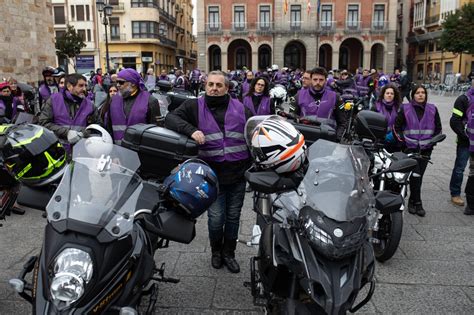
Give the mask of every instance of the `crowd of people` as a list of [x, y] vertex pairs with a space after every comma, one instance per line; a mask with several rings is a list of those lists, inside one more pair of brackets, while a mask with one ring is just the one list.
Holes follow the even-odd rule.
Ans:
[[[209, 238], [212, 252], [211, 263], [214, 268], [220, 268], [224, 265], [233, 273], [240, 272], [240, 267], [235, 257], [235, 252], [241, 212], [245, 195], [245, 185], [244, 173], [251, 164], [251, 155], [244, 139], [245, 124], [249, 117], [256, 115], [270, 115], [275, 113], [277, 104], [270, 90], [278, 86], [283, 87], [291, 98], [290, 111], [298, 116], [316, 119], [335, 128], [340, 139], [347, 125], [343, 102], [349, 98], [364, 99], [364, 108], [379, 112], [387, 118], [388, 130], [385, 140], [386, 149], [391, 151], [417, 152], [429, 159], [433, 149], [429, 140], [442, 131], [441, 120], [436, 105], [430, 102], [427, 90], [421, 85], [412, 86], [405, 71], [395, 70], [392, 75], [384, 74], [382, 70], [359, 69], [355, 75], [346, 70], [328, 71], [321, 66], [309, 70], [281, 68], [275, 65], [266, 70], [255, 72], [246, 69], [226, 72], [212, 71], [208, 73], [195, 69], [186, 74], [181, 69], [168, 73], [164, 70], [158, 75], [150, 68], [144, 76], [133, 69], [123, 69], [117, 73], [103, 74], [99, 68], [89, 80], [79, 74], [67, 74], [60, 68], [47, 67], [43, 72], [44, 80], [38, 90], [37, 104], [29, 102], [13, 77], [0, 83], [0, 118], [3, 123], [13, 121], [18, 111], [31, 112], [36, 116], [37, 123], [53, 131], [68, 150], [81, 138], [87, 136], [86, 126], [98, 123], [107, 129], [116, 144], [120, 144], [127, 127], [138, 123], [159, 124], [161, 115], [159, 102], [151, 93], [161, 81], [168, 81], [175, 89], [192, 91], [197, 98], [187, 100], [167, 115], [164, 123], [166, 127], [195, 139], [199, 146], [199, 158], [207, 162], [215, 171], [219, 180], [219, 198], [208, 210]], [[469, 91], [456, 99], [450, 124], [458, 137], [456, 160], [450, 185], [452, 202], [460, 207], [464, 205], [461, 195], [462, 174], [471, 155], [470, 174], [466, 189], [467, 204], [464, 212], [467, 216], [474, 214], [474, 86]], [[410, 181], [409, 213], [425, 216], [421, 193], [423, 178], [428, 163], [426, 159], [419, 161], [418, 168]], [[106, 97], [99, 104], [94, 101], [98, 91], [106, 91]]]

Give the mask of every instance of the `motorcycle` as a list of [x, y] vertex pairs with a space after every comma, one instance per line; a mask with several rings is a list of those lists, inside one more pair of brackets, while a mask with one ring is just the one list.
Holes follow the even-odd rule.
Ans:
[[[195, 220], [179, 211], [179, 206], [172, 204], [167, 197], [166, 187], [158, 183], [143, 181], [136, 172], [141, 164], [137, 153], [119, 146], [110, 144], [102, 145], [98, 153], [88, 147], [86, 138], [75, 144], [72, 161], [66, 168], [60, 184], [46, 207], [48, 223], [45, 228], [43, 245], [40, 254], [30, 258], [17, 278], [9, 280], [10, 284], [19, 295], [33, 305], [33, 314], [98, 314], [105, 313], [138, 314], [138, 308], [144, 305], [144, 297], [149, 296], [145, 310], [145, 314], [151, 314], [157, 299], [157, 282], [176, 283], [180, 280], [164, 276], [165, 266], [157, 267], [153, 258], [156, 248], [168, 247], [169, 240], [189, 244], [195, 236]], [[31, 272], [33, 276], [30, 284], [25, 277]]]
[[[371, 173], [374, 187], [380, 191], [389, 191], [395, 194], [399, 194], [404, 200], [406, 198], [409, 184], [409, 180], [413, 172], [417, 165], [417, 159], [428, 159], [417, 153], [406, 154], [402, 152], [398, 152], [390, 153], [383, 148], [383, 144], [368, 144], [368, 151], [373, 157], [373, 167]], [[380, 213], [375, 227], [373, 236], [376, 241], [373, 245], [376, 259], [380, 262], [388, 261], [394, 255], [398, 248], [401, 239], [403, 227], [403, 212], [406, 206], [402, 204], [399, 210], [389, 214]], [[407, 166], [404, 173], [391, 171], [397, 163], [405, 163]], [[439, 134], [431, 139], [430, 143], [434, 145], [442, 141], [447, 137], [443, 134]]]
[[[256, 165], [246, 172], [246, 178], [254, 192], [254, 210], [259, 218], [253, 230], [252, 240], [247, 245], [258, 245], [258, 256], [251, 258], [251, 279], [249, 284], [256, 305], [264, 306], [269, 313], [276, 314], [284, 313], [293, 314], [318, 313], [341, 314], [348, 311], [355, 312], [370, 300], [375, 288], [374, 273], [374, 255], [371, 243], [371, 234], [380, 208], [387, 213], [398, 210], [402, 202], [401, 197], [387, 192], [379, 192], [375, 197], [367, 175], [369, 170], [370, 162], [362, 146], [339, 144], [325, 140], [319, 140], [309, 147], [308, 162], [307, 166], [289, 175], [281, 175], [270, 169], [260, 170]], [[254, 128], [261, 120], [255, 116], [246, 123], [246, 141]], [[367, 295], [355, 306], [355, 301], [361, 289], [367, 285], [370, 286]], [[262, 193], [267, 195], [266, 199], [259, 198]]]

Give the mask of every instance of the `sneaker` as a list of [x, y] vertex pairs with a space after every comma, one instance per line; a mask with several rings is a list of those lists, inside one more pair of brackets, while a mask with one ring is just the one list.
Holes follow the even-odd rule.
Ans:
[[415, 204], [416, 214], [421, 217], [424, 217], [426, 213], [426, 212], [423, 207], [422, 204], [423, 203], [417, 203], [419, 204]]
[[416, 214], [416, 209], [414, 203], [410, 200], [409, 199], [408, 206], [408, 212], [412, 214]]
[[454, 205], [459, 206], [464, 206], [465, 204], [463, 199], [459, 196], [452, 196], [451, 199], [451, 201]]

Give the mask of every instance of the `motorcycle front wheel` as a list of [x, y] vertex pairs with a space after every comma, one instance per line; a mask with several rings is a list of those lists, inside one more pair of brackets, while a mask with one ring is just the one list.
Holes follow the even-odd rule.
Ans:
[[401, 239], [403, 227], [403, 218], [402, 211], [397, 211], [388, 215], [383, 215], [379, 222], [379, 230], [377, 231], [376, 238], [381, 242], [373, 244], [374, 252], [376, 258], [378, 262], [383, 262], [391, 258], [395, 253], [398, 248]]

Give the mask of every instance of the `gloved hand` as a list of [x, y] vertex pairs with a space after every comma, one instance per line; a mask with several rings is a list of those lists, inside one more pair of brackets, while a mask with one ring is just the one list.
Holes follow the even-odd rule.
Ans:
[[75, 130], [69, 130], [67, 136], [68, 141], [70, 144], [74, 144], [76, 143], [83, 137], [83, 133]]
[[389, 131], [386, 135], [385, 142], [388, 143], [396, 143], [396, 141], [392, 131]]

